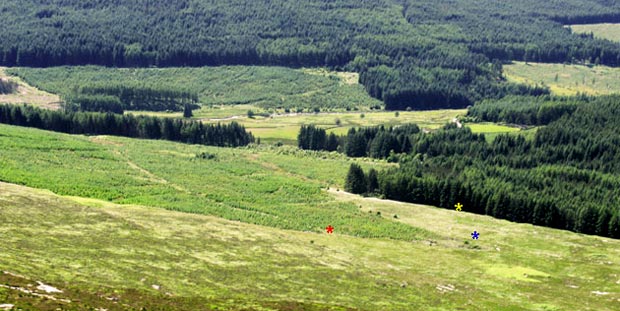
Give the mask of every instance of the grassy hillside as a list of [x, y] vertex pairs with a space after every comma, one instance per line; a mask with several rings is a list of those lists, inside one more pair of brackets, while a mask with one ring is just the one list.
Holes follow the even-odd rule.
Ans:
[[[292, 69], [280, 67], [234, 66], [192, 68], [136, 69], [121, 69], [90, 66], [85, 67], [59, 67], [42, 69], [30, 68], [17, 68], [7, 69], [8, 73], [18, 76], [32, 85], [49, 92], [66, 96], [76, 88], [82, 86], [107, 84], [111, 83], [122, 84], [138, 84], [155, 88], [159, 87], [176, 88], [198, 93], [200, 103], [207, 109], [213, 106], [247, 104], [254, 106], [249, 109], [280, 110], [287, 108], [293, 111], [300, 109], [311, 112], [316, 107], [324, 110], [353, 108], [367, 109], [372, 106], [381, 106], [381, 102], [370, 97], [358, 82], [358, 75], [353, 73], [333, 72], [317, 69]], [[197, 116], [207, 116], [202, 112], [196, 112]]]
[[[115, 137], [77, 137], [1, 125], [0, 154], [5, 161], [0, 163], [0, 180], [49, 189], [59, 194], [97, 198], [124, 204], [138, 204], [211, 215], [281, 228], [319, 232], [329, 223], [341, 227], [341, 232], [356, 236], [383, 237], [406, 240], [423, 238], [427, 234], [411, 227], [384, 221], [358, 211], [357, 207], [351, 204], [338, 204], [320, 190], [330, 185], [341, 187], [350, 162], [342, 154], [325, 155], [326, 159], [316, 162], [312, 153], [299, 153], [276, 162], [264, 161], [262, 157], [273, 152], [254, 149], [221, 149], [197, 145], [167, 144], [161, 141], [144, 141]], [[279, 167], [287, 166], [288, 161], [305, 170], [294, 173]], [[214, 155], [213, 159], [202, 159], [195, 157], [203, 153]], [[364, 166], [386, 166], [386, 163], [368, 162]], [[368, 227], [368, 221], [376, 223]]]
[[603, 66], [593, 66], [593, 67], [578, 65], [548, 64], [535, 63], [514, 62], [513, 64], [504, 66], [504, 74], [509, 81], [517, 83], [525, 83], [531, 85], [544, 85], [548, 86], [553, 94], [558, 95], [574, 95], [578, 93], [583, 93], [591, 95], [602, 95], [620, 93], [620, 69]]
[[[63, 198], [46, 191], [0, 183], [0, 219], [4, 241], [0, 246], [0, 266], [4, 272], [0, 277], [0, 301], [25, 309], [54, 310], [59, 307], [65, 310], [104, 308], [110, 310], [197, 310], [554, 310], [615, 310], [620, 301], [619, 285], [620, 241], [613, 240], [497, 220], [487, 217], [417, 205], [362, 198], [331, 190], [327, 195], [338, 202], [360, 206], [360, 211], [391, 222], [418, 227], [433, 233], [434, 238], [415, 242], [353, 237], [341, 234], [339, 225], [333, 234], [278, 229], [202, 215], [183, 213], [135, 205], [118, 205], [102, 201], [75, 197]], [[38, 281], [64, 292], [47, 293], [38, 288]], [[480, 232], [480, 240], [471, 240], [470, 233], [474, 230]]]
[[573, 25], [569, 26], [571, 30], [575, 33], [588, 34], [592, 33], [596, 38], [605, 39], [617, 42], [620, 42], [620, 24], [603, 23], [599, 24]]

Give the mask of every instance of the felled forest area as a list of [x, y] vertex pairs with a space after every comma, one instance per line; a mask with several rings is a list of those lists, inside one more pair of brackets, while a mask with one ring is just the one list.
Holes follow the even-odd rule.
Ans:
[[[0, 5], [0, 25], [4, 30], [0, 35], [0, 66], [46, 66], [91, 64], [121, 67], [229, 65], [241, 64], [310, 67], [322, 66], [359, 72], [361, 81], [372, 96], [384, 101], [387, 109], [424, 109], [465, 107], [482, 98], [497, 98], [508, 94], [537, 95], [549, 92], [543, 88], [519, 86], [507, 83], [501, 77], [502, 62], [512, 60], [551, 62], [590, 62], [616, 66], [620, 65], [620, 52], [612, 42], [573, 34], [562, 23], [620, 22], [620, 4], [594, 0], [581, 1], [573, 0], [552, 3], [529, 0], [517, 3], [486, 0], [476, 2], [457, 0], [449, 2], [401, 0], [358, 1], [350, 0], [327, 1], [323, 0], [249, 2], [237, 0], [217, 3], [185, 0], [165, 1], [123, 1], [87, 3], [71, 0], [42, 7], [37, 0], [5, 1]], [[414, 95], [417, 101], [409, 100]]]
[[[620, 203], [620, 117], [620, 96], [610, 96], [577, 101], [561, 100], [558, 110], [550, 114], [545, 107], [549, 99], [542, 98], [521, 110], [524, 115], [518, 120], [532, 120], [527, 116], [543, 115], [545, 120], [554, 120], [538, 130], [532, 140], [521, 135], [507, 134], [497, 136], [491, 143], [487, 142], [483, 134], [474, 134], [467, 127], [461, 128], [451, 124], [436, 132], [427, 134], [411, 134], [406, 138], [411, 144], [411, 151], [399, 157], [399, 167], [380, 171], [377, 177], [369, 178], [369, 172], [359, 174], [360, 167], [352, 166], [346, 181], [352, 191], [396, 200], [433, 205], [452, 209], [456, 202], [461, 202], [469, 211], [518, 222], [525, 222], [583, 233], [620, 238], [620, 214], [617, 207]], [[368, 136], [367, 150], [372, 151], [386, 135]], [[378, 179], [378, 187], [364, 187], [363, 182], [370, 183], [373, 178]], [[498, 105], [508, 106], [510, 102], [519, 107], [518, 100], [509, 100]], [[509, 115], [520, 114], [515, 108]], [[488, 114], [479, 114], [485, 119]], [[538, 109], [538, 113], [532, 113], [533, 109]]]

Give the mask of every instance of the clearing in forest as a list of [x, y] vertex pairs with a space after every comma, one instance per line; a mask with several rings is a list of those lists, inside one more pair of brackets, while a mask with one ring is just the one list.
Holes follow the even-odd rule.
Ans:
[[5, 67], [0, 67], [0, 79], [13, 81], [19, 84], [16, 92], [11, 94], [0, 94], [0, 103], [20, 104], [25, 103], [49, 109], [56, 109], [60, 108], [60, 99], [58, 95], [53, 94], [43, 91], [24, 82], [19, 78], [14, 76], [10, 76], [5, 73]]
[[620, 24], [608, 23], [602, 23], [600, 24], [571, 25], [567, 26], [575, 33], [583, 33], [587, 34], [592, 33], [595, 38], [605, 39], [617, 42], [620, 42]]
[[504, 66], [504, 75], [510, 82], [523, 83], [530, 85], [537, 85], [548, 86], [552, 94], [562, 96], [575, 95], [579, 93], [591, 95], [603, 95], [616, 93], [620, 93], [620, 68], [615, 68], [604, 66], [592, 66], [578, 65], [534, 63], [515, 62], [512, 64]]

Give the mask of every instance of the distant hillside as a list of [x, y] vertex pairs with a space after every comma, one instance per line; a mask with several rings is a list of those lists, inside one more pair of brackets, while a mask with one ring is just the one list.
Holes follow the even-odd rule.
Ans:
[[610, 42], [572, 34], [561, 23], [612, 22], [620, 20], [620, 5], [606, 0], [567, 1], [553, 3], [530, 0], [514, 2], [452, 0], [448, 5], [445, 1], [381, 0], [369, 1], [271, 0], [267, 1], [145, 0], [135, 1], [123, 0], [88, 2], [73, 0], [56, 1], [8, 0], [0, 3], [0, 43], [0, 66], [38, 66], [94, 64], [125, 67], [168, 66], [195, 66], [233, 64], [337, 67], [359, 72], [361, 81], [371, 95], [384, 101], [387, 109], [430, 109], [444, 107], [463, 107], [482, 97], [496, 97], [511, 93], [526, 94], [543, 92], [500, 82], [500, 60], [526, 60], [544, 62], [599, 59], [600, 63], [615, 66], [620, 65], [620, 50]]
[[280, 67], [250, 66], [228, 66], [193, 68], [137, 68], [121, 69], [96, 66], [74, 66], [70, 67], [38, 68], [16, 68], [6, 69], [7, 73], [17, 76], [32, 85], [43, 90], [66, 97], [81, 89], [103, 86], [107, 87], [119, 85], [126, 86], [134, 85], [157, 89], [177, 89], [198, 94], [198, 102], [205, 106], [251, 104], [264, 109], [288, 109], [294, 111], [301, 109], [305, 111], [337, 109], [350, 109], [380, 107], [381, 103], [367, 94], [357, 81], [357, 74], [352, 74], [353, 78], [350, 82], [342, 78], [348, 73], [325, 71], [309, 69], [303, 70]]

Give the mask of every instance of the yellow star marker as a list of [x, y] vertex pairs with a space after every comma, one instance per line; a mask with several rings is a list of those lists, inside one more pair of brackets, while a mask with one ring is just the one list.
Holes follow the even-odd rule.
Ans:
[[456, 207], [456, 211], [461, 211], [461, 210], [463, 206], [461, 203], [458, 203], [454, 206]]

